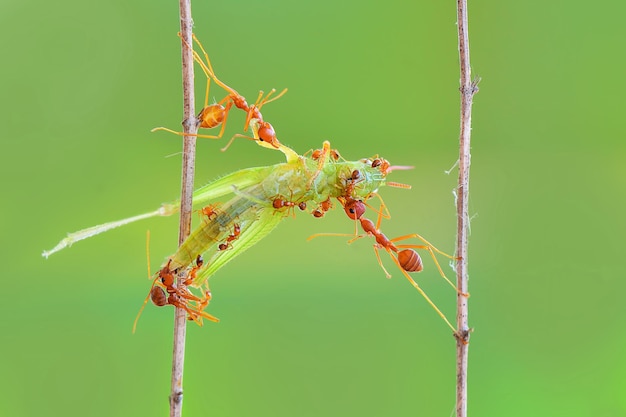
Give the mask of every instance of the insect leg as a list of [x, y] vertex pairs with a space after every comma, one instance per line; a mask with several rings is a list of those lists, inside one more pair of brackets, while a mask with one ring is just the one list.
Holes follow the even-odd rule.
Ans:
[[318, 158], [318, 162], [317, 169], [309, 179], [307, 186], [310, 188], [315, 180], [319, 175], [322, 171], [327, 161], [331, 151], [329, 141], [324, 141], [322, 150], [318, 154], [317, 152]]
[[395, 264], [396, 264], [403, 274], [409, 281], [414, 288], [418, 291], [427, 302], [452, 330], [455, 334], [458, 333], [456, 329], [449, 321], [441, 311], [414, 280], [410, 276], [404, 269], [400, 264], [398, 260], [392, 253], [388, 251]]
[[[436, 266], [440, 274], [448, 283], [455, 291], [459, 292], [456, 286], [448, 279], [438, 261], [436, 257], [435, 253], [438, 253], [448, 258], [453, 260], [457, 260], [457, 258], [442, 251], [438, 249], [425, 239], [418, 234], [414, 233], [414, 234], [405, 235], [391, 239], [391, 242], [396, 242], [412, 238], [417, 238], [426, 244], [425, 245], [409, 244], [400, 244], [395, 247], [402, 248], [419, 249], [423, 249], [428, 251]], [[468, 296], [470, 294], [462, 294]]]

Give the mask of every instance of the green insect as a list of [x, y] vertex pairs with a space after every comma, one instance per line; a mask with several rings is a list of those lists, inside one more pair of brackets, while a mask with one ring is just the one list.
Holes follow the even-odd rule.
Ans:
[[224, 265], [271, 232], [288, 214], [289, 208], [297, 205], [302, 209], [309, 205], [321, 207], [332, 198], [343, 197], [347, 186], [351, 183], [351, 173], [358, 169], [367, 179], [354, 188], [351, 197], [358, 199], [367, 199], [385, 183], [386, 172], [377, 167], [372, 167], [371, 161], [363, 160], [354, 162], [334, 160], [325, 157], [321, 161], [306, 157], [299, 157], [294, 160], [271, 166], [246, 169], [233, 173], [198, 190], [194, 195], [201, 202], [220, 197], [226, 189], [235, 195], [220, 207], [215, 216], [195, 229], [170, 259], [169, 269], [176, 270], [189, 266], [201, 254], [218, 243], [218, 251], [210, 257], [207, 265], [199, 270], [191, 284], [199, 286]]
[[[244, 169], [225, 176], [196, 190], [193, 196], [194, 206], [204, 213], [204, 219], [154, 276], [155, 281], [148, 297], [157, 305], [174, 305], [186, 310], [190, 318], [200, 324], [203, 318], [216, 321], [214, 317], [203, 311], [211, 298], [207, 280], [226, 264], [265, 237], [293, 210], [312, 208], [311, 214], [320, 218], [332, 207], [331, 198], [340, 202], [348, 218], [360, 222], [365, 235], [355, 237], [373, 236], [377, 242], [374, 246], [379, 263], [385, 272], [389, 276], [380, 259], [379, 248], [387, 251], [402, 272], [453, 330], [453, 326], [407, 273], [422, 270], [421, 259], [414, 248], [428, 250], [436, 263], [441, 275], [446, 278], [435, 257], [435, 252], [453, 258], [437, 249], [418, 235], [414, 234], [388, 240], [379, 229], [385, 207], [381, 205], [377, 225], [363, 216], [367, 200], [377, 195], [378, 188], [385, 185], [410, 188], [405, 185], [386, 181], [387, 175], [395, 169], [408, 169], [401, 166], [392, 166], [382, 158], [375, 157], [352, 161], [345, 160], [325, 141], [322, 149], [313, 151], [310, 156], [302, 156], [286, 146], [257, 141], [258, 145], [282, 151], [287, 156], [287, 162], [276, 165]], [[43, 253], [45, 258], [78, 241], [132, 222], [156, 216], [169, 216], [179, 211], [179, 202], [175, 201], [150, 212], [118, 221], [102, 224], [70, 234], [52, 249]], [[188, 288], [176, 288], [175, 276], [185, 276], [185, 286], [204, 289], [203, 296], [194, 295]], [[399, 245], [394, 242], [412, 237], [420, 238], [425, 245]], [[230, 199], [222, 204], [206, 204], [229, 195]]]

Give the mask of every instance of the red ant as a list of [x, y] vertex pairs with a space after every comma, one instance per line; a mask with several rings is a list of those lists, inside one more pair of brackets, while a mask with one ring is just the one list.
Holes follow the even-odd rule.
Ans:
[[330, 198], [329, 196], [326, 200], [322, 201], [319, 205], [312, 213], [314, 217], [319, 218], [323, 217], [327, 211], [329, 211], [332, 207], [332, 203]]
[[[212, 297], [210, 290], [207, 288], [202, 299], [194, 296], [193, 300], [196, 304], [193, 309], [194, 312], [204, 313], [203, 309], [204, 310], [208, 305]], [[204, 264], [204, 260], [201, 255], [197, 255], [196, 261], [196, 265], [192, 267], [188, 274], [187, 278], [184, 282], [185, 286], [192, 284], [197, 275], [197, 272], [202, 268]], [[197, 322], [196, 318], [189, 314], [188, 320], [192, 320]], [[201, 317], [199, 323], [201, 326]]]
[[[383, 249], [387, 252], [403, 274], [437, 313], [456, 334], [456, 330], [445, 316], [409, 274], [409, 272], [418, 272], [423, 270], [422, 258], [414, 249], [424, 249], [428, 251], [434, 261], [441, 276], [460, 294], [458, 290], [451, 281], [447, 278], [437, 260], [434, 253], [438, 253], [451, 259], [458, 259], [439, 250], [418, 234], [411, 234], [389, 239], [380, 229], [380, 225], [386, 209], [382, 200], [376, 224], [365, 217], [366, 205], [363, 201], [355, 199], [345, 193], [342, 197], [338, 198], [342, 205], [347, 216], [352, 220], [360, 222], [361, 227], [366, 234], [354, 237], [349, 243], [366, 236], [371, 236], [375, 238], [374, 250], [379, 264], [389, 279], [391, 276], [383, 264], [378, 250]], [[398, 244], [397, 242], [411, 238], [418, 238], [425, 244]], [[309, 240], [322, 235], [331, 235], [329, 234], [316, 234], [309, 237]], [[350, 178], [359, 177], [353, 174]], [[345, 235], [343, 234], [331, 234], [335, 235]], [[461, 294], [466, 296], [469, 294]]]
[[[223, 135], [229, 113], [233, 105], [247, 113], [243, 131], [247, 131], [249, 126], [252, 126], [253, 137], [237, 134], [232, 137], [225, 147], [220, 150], [226, 151], [236, 137], [241, 137], [266, 143], [277, 149], [281, 147], [273, 127], [269, 122], [265, 122], [260, 111], [262, 106], [278, 99], [286, 93], [287, 89], [270, 99], [277, 90], [273, 89], [264, 97], [263, 91], [259, 92], [257, 99], [253, 105], [248, 105], [245, 98], [235, 90], [218, 79], [214, 72], [207, 52], [194, 34], [193, 39], [199, 46], [207, 62], [203, 61], [199, 53], [195, 51], [191, 45], [187, 44], [179, 32], [179, 37], [192, 52], [195, 60], [200, 66], [207, 77], [207, 84], [204, 107], [197, 116], [199, 128], [210, 129], [222, 125], [220, 131], [217, 135], [195, 134], [188, 134], [161, 127], [156, 128], [151, 131], [164, 130], [182, 136], [194, 136], [199, 138], [220, 139]], [[208, 100], [211, 80], [227, 91], [228, 95], [217, 103], [209, 105]]]
[[219, 211], [217, 207], [218, 207], [218, 204], [213, 204], [206, 206], [199, 210], [200, 215], [205, 217], [207, 221], [211, 221], [214, 217], [218, 215]]
[[197, 255], [195, 265], [190, 270], [187, 275], [187, 277], [183, 283], [183, 285], [187, 286], [191, 284], [196, 277], [197, 276], [197, 272], [201, 269], [204, 264], [204, 260], [201, 255]]
[[344, 191], [344, 197], [349, 198], [351, 197], [358, 182], [360, 182], [364, 179], [362, 179], [361, 174], [359, 170], [353, 170], [349, 177], [348, 176], [345, 180], [346, 184]]
[[284, 207], [288, 207], [292, 208], [296, 206], [302, 211], [306, 210], [306, 202], [294, 203], [296, 202], [286, 201], [279, 197], [278, 197], [274, 199], [272, 204], [275, 209], [279, 209]]
[[238, 238], [240, 234], [241, 230], [239, 224], [235, 223], [233, 227], [233, 233], [226, 238], [226, 242], [218, 245], [218, 249], [221, 251], [225, 250], [231, 247], [232, 242]]
[[[183, 288], [175, 288], [175, 284], [178, 271], [170, 269], [171, 260], [162, 268], [154, 279], [148, 295], [136, 317], [133, 327], [133, 334], [139, 318], [149, 298], [156, 306], [172, 305], [186, 311], [189, 319], [202, 326], [202, 318], [215, 322], [220, 321], [217, 318], [203, 311], [210, 299], [210, 293], [203, 298], [197, 297], [184, 287], [191, 283], [197, 272], [202, 266], [204, 261], [199, 254], [196, 259], [196, 265], [190, 270], [189, 275], [183, 283]], [[190, 301], [197, 302], [195, 307], [190, 305]], [[157, 280], [162, 281], [157, 286]]]
[[318, 149], [312, 152], [311, 158], [318, 161], [318, 165], [316, 170], [308, 181], [307, 186], [310, 188], [314, 182], [321, 172], [326, 163], [329, 156], [332, 161], [338, 161], [341, 157], [337, 150], [330, 148], [330, 143], [324, 140], [322, 149]]
[[[209, 303], [212, 298], [211, 292], [208, 288], [206, 291], [205, 289], [205, 295], [199, 300], [201, 301], [196, 301], [196, 303], [193, 310], [202, 311], [207, 307]], [[188, 316], [188, 320], [193, 320], [195, 321], [193, 317], [192, 316]]]
[[[281, 209], [285, 207], [289, 207], [287, 213], [289, 213], [289, 210], [295, 210], [295, 207], [298, 207], [302, 211], [306, 210], [307, 206], [306, 202], [303, 201], [299, 203], [294, 202], [290, 201], [284, 199], [279, 195], [272, 200], [272, 207], [277, 210]], [[293, 215], [295, 218], [295, 211]]]
[[[385, 176], [391, 172], [395, 170], [409, 170], [415, 168], [412, 166], [391, 166], [388, 161], [382, 158], [376, 156], [370, 163], [370, 159], [363, 160], [363, 162], [369, 162], [373, 168], [378, 167], [381, 173]], [[407, 184], [400, 183], [388, 181], [386, 185], [391, 187], [409, 189], [412, 187]]]
[[328, 149], [325, 148], [321, 149], [317, 149], [313, 151], [312, 150], [311, 158], [314, 160], [318, 160], [323, 157], [326, 157], [326, 153], [330, 156], [332, 160], [337, 161], [341, 158], [340, 154], [339, 153], [336, 149]]
[[[351, 198], [346, 198], [344, 205], [344, 210], [346, 214], [350, 219], [359, 221], [363, 230], [366, 234], [375, 238], [376, 242], [374, 246], [379, 262], [387, 277], [391, 277], [381, 262], [378, 249], [385, 249], [396, 262], [395, 262], [403, 271], [410, 272], [420, 272], [423, 268], [421, 257], [414, 249], [424, 249], [428, 251], [435, 262], [440, 274], [452, 287], [456, 289], [454, 285], [445, 275], [440, 265], [435, 256], [435, 252], [451, 259], [456, 260], [457, 258], [442, 252], [421, 236], [415, 233], [401, 236], [392, 239], [388, 239], [385, 234], [379, 230], [385, 208], [384, 203], [381, 203], [381, 206], [376, 224], [362, 215], [365, 213], [365, 203], [359, 200], [355, 200]], [[407, 244], [394, 244], [397, 242], [411, 238], [419, 238], [425, 245]], [[411, 282], [415, 283], [411, 278], [407, 276]], [[397, 253], [397, 257], [392, 254]]]
[[[170, 304], [183, 309], [188, 313], [190, 319], [191, 319], [201, 326], [203, 317], [216, 322], [220, 320], [205, 312], [189, 306], [189, 301], [202, 302], [202, 298], [196, 296], [184, 287], [191, 284], [196, 275], [197, 271], [202, 267], [204, 261], [199, 254], [196, 259], [196, 264], [189, 272], [188, 276], [183, 283], [183, 288], [176, 288], [174, 285], [176, 281], [177, 270], [170, 270], [171, 259], [159, 272], [157, 278], [161, 280], [161, 283], [169, 295], [166, 304]], [[151, 289], [151, 297], [154, 302], [154, 291]], [[157, 301], [161, 301], [161, 297], [157, 297]], [[162, 287], [155, 287], [160, 289], [163, 293]], [[185, 300], [183, 303], [181, 300]]]

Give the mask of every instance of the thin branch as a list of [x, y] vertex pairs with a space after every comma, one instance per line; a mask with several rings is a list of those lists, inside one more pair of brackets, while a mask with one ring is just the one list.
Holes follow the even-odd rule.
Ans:
[[467, 0], [457, 0], [457, 16], [458, 38], [460, 65], [460, 89], [461, 95], [459, 161], [459, 174], [457, 194], [457, 233], [456, 254], [458, 258], [456, 265], [457, 285], [459, 292], [457, 296], [457, 386], [456, 413], [457, 417], [467, 417], [467, 378], [468, 356], [470, 329], [468, 323], [468, 243], [469, 221], [468, 206], [469, 192], [471, 115], [473, 96], [478, 90], [477, 86], [478, 80], [471, 80], [470, 54], [468, 28]]
[[[194, 72], [192, 51], [183, 43], [192, 44], [192, 31], [191, 0], [179, 0], [180, 12], [180, 24], [182, 59], [183, 98], [183, 126], [184, 132], [193, 134], [197, 133], [197, 123], [195, 118], [194, 93]], [[169, 398], [170, 408], [170, 417], [180, 417], [182, 413], [183, 395], [183, 379], [186, 327], [186, 313], [184, 309], [176, 308], [175, 312], [171, 389]], [[189, 236], [191, 227], [192, 200], [195, 164], [195, 154], [196, 138], [192, 136], [184, 136], [181, 181], [181, 201], [179, 235], [179, 246]], [[178, 280], [178, 287], [182, 286], [183, 279], [181, 276]]]

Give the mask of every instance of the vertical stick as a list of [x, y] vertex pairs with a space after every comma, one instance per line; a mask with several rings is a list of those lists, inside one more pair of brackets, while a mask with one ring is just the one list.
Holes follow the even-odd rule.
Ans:
[[471, 115], [473, 96], [478, 91], [477, 84], [478, 80], [472, 82], [471, 75], [467, 9], [467, 0], [457, 0], [457, 16], [458, 38], [460, 65], [460, 89], [461, 95], [459, 159], [459, 174], [457, 194], [457, 232], [456, 255], [458, 259], [456, 265], [458, 294], [457, 299], [457, 386], [456, 413], [457, 417], [467, 417], [467, 374], [469, 339], [470, 329], [468, 323], [468, 256], [468, 239], [469, 223], [468, 206], [469, 188]]
[[[186, 327], [186, 313], [184, 309], [176, 308], [175, 313], [171, 389], [169, 398], [170, 408], [170, 417], [180, 417], [182, 413], [183, 393], [183, 379]], [[179, 246], [189, 236], [191, 227], [192, 200], [195, 164], [195, 154], [196, 138], [192, 136], [184, 136], [181, 181], [181, 201], [179, 235]], [[194, 77], [193, 58], [191, 50], [181, 41], [182, 59], [183, 101], [183, 128], [185, 133], [197, 133], [197, 123], [195, 118], [194, 95]], [[179, 0], [180, 12], [180, 30], [182, 37], [188, 45], [192, 45], [192, 35], [191, 0]], [[179, 277], [177, 285], [182, 286], [183, 278]]]

